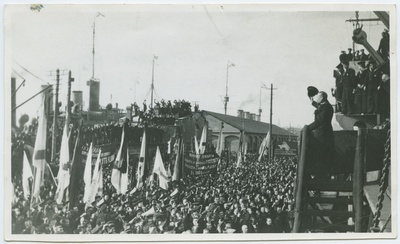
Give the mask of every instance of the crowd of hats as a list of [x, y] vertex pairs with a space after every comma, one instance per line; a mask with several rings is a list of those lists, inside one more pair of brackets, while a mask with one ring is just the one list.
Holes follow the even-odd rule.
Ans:
[[172, 182], [168, 190], [164, 190], [154, 185], [146, 185], [140, 189], [130, 187], [126, 195], [116, 194], [110, 182], [111, 166], [103, 168], [105, 173], [103, 195], [97, 196], [95, 201], [90, 205], [83, 203], [83, 187], [77, 206], [71, 206], [68, 202], [58, 205], [54, 200], [55, 187], [47, 181], [41, 192], [41, 202], [33, 204], [28, 200], [24, 199], [21, 185], [14, 182], [14, 189], [17, 196], [12, 207], [12, 234], [107, 234], [118, 233], [122, 234], [189, 233], [280, 233], [291, 232], [293, 199], [293, 184], [295, 173], [295, 159], [285, 158], [277, 159], [272, 162], [256, 162], [256, 155], [248, 155], [245, 162], [238, 168], [234, 163], [221, 162], [217, 176], [186, 177], [179, 181]]

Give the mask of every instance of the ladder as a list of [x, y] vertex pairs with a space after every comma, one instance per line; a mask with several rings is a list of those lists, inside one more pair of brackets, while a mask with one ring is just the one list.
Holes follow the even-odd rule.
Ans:
[[[293, 233], [310, 232], [367, 232], [368, 228], [368, 223], [371, 211], [364, 193], [366, 184], [366, 172], [380, 169], [382, 166], [376, 163], [378, 158], [383, 158], [379, 145], [381, 144], [382, 133], [374, 131], [368, 134], [368, 130], [362, 129], [340, 133], [347, 133], [348, 138], [335, 140], [335, 162], [339, 166], [324, 174], [318, 174], [318, 172], [310, 172], [308, 167], [311, 159], [310, 154], [313, 148], [309, 143], [307, 126], [305, 126], [301, 132], [297, 171], [295, 186], [295, 200]], [[338, 148], [346, 148], [346, 147], [355, 149], [349, 153], [338, 152]], [[365, 149], [373, 146], [377, 148], [373, 155]], [[338, 161], [346, 161], [346, 167], [342, 166]], [[344, 144], [344, 140], [348, 143], [345, 146], [337, 144]]]

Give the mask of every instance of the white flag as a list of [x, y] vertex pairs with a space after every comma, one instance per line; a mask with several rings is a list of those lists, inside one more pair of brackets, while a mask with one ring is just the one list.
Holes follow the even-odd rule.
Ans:
[[23, 180], [22, 182], [23, 186], [23, 190], [24, 198], [27, 199], [30, 195], [31, 194], [29, 184], [29, 178], [31, 178], [33, 177], [32, 170], [25, 152], [23, 152]]
[[203, 129], [199, 145], [200, 149], [200, 154], [204, 154], [206, 148], [207, 132], [207, 127], [206, 123], [203, 127]]
[[157, 147], [155, 160], [153, 172], [154, 175], [154, 173], [158, 175], [159, 182], [159, 186], [164, 189], [167, 190], [168, 188], [168, 182], [169, 182], [167, 173], [164, 167], [164, 166], [159, 148], [160, 147]]
[[39, 197], [40, 191], [40, 187], [43, 185], [45, 168], [46, 164], [46, 151], [47, 129], [47, 122], [45, 114], [45, 95], [43, 92], [43, 100], [39, 110], [38, 128], [36, 136], [33, 157], [32, 161], [34, 167], [36, 170], [35, 172], [32, 197], [36, 199]]
[[90, 195], [92, 175], [91, 173], [92, 167], [92, 144], [91, 142], [90, 147], [87, 156], [85, 167], [84, 176], [84, 180], [85, 186], [83, 202], [85, 202], [85, 204], [88, 200]]
[[195, 149], [196, 155], [200, 153], [199, 145], [197, 139], [197, 135], [194, 136]]
[[[123, 150], [125, 131], [124, 126], [122, 132], [120, 147], [119, 150], [115, 159], [114, 166], [112, 171], [111, 182], [117, 192], [117, 194], [120, 194], [121, 192], [121, 183], [122, 173], [120, 169], [122, 167], [123, 161], [122, 150]], [[124, 194], [126, 192], [125, 190]]]
[[145, 160], [146, 144], [146, 134], [144, 129], [143, 134], [141, 145], [140, 155], [139, 160], [137, 172], [138, 176], [137, 177], [137, 183], [136, 188], [140, 189], [143, 185], [143, 181], [145, 164]]
[[70, 180], [70, 169], [71, 165], [69, 151], [68, 132], [68, 128], [67, 124], [65, 124], [61, 143], [60, 157], [59, 164], [59, 171], [57, 177], [58, 181], [58, 185], [56, 193], [56, 200], [57, 204], [61, 204], [63, 199], [64, 193], [68, 186], [69, 186]]
[[91, 186], [90, 193], [87, 203], [91, 203], [94, 202], [96, 194], [98, 193], [98, 189], [100, 185], [100, 180], [102, 180], [102, 170], [100, 171], [101, 154], [101, 150], [100, 148], [98, 155], [95, 165], [93, 173], [93, 177], [91, 182]]

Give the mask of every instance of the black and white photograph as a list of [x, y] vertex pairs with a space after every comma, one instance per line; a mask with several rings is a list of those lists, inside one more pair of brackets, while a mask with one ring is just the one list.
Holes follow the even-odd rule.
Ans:
[[4, 232], [6, 241], [243, 241], [288, 240], [389, 239], [397, 238], [397, 65], [396, 60], [397, 12], [395, 4], [325, 4], [280, 5], [275, 4], [8, 4], [4, 6], [4, 169]]

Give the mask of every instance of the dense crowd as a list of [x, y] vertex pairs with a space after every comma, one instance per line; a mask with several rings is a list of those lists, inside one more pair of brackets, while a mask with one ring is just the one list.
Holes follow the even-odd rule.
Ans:
[[83, 203], [83, 195], [78, 196], [79, 202], [75, 207], [66, 202], [60, 206], [53, 200], [56, 188], [47, 181], [41, 191], [41, 202], [31, 205], [29, 199], [24, 199], [20, 182], [14, 182], [14, 189], [16, 196], [13, 203], [12, 212], [12, 234], [108, 234], [119, 233], [123, 234], [192, 233], [290, 233], [292, 224], [293, 186], [295, 171], [295, 159], [288, 158], [276, 159], [272, 162], [258, 162], [249, 155], [240, 167], [236, 167], [236, 163], [223, 162], [216, 175], [195, 177], [188, 176], [181, 180], [172, 182], [168, 190], [164, 190], [153, 184], [146, 184], [142, 189], [130, 188], [127, 195], [116, 194], [110, 180], [111, 176], [112, 164], [103, 166], [104, 178], [102, 196], [97, 196], [95, 201], [90, 205]]

